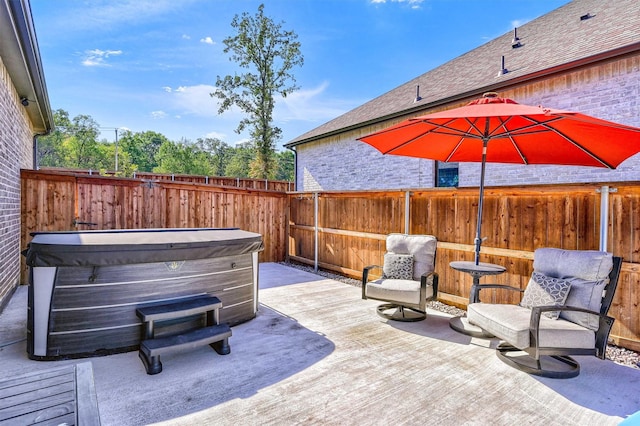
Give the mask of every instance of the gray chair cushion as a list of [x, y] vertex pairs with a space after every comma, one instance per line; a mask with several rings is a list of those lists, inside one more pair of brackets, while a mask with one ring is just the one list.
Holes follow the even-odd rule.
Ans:
[[[564, 304], [570, 289], [570, 282], [566, 280], [547, 276], [538, 272], [534, 271], [530, 280], [526, 288], [520, 306], [527, 308], [531, 308], [535, 306], [544, 306], [551, 305], [560, 306]], [[549, 311], [542, 314], [552, 319], [558, 319], [560, 311]]]
[[540, 248], [535, 251], [534, 256], [534, 270], [550, 277], [565, 278], [575, 277], [591, 281], [608, 280], [608, 275], [613, 266], [613, 259], [612, 254], [598, 251], [578, 251], [549, 248]]
[[[568, 306], [585, 308], [596, 312], [600, 311], [604, 289], [606, 284], [606, 280], [594, 281], [590, 281], [577, 278], [571, 278], [567, 281], [572, 285], [565, 303]], [[599, 329], [599, 317], [591, 314], [578, 312], [562, 311], [560, 314], [560, 318], [571, 321], [595, 331]]]
[[414, 258], [414, 263], [413, 280], [419, 280], [424, 273], [433, 272], [435, 265], [435, 257], [437, 240], [434, 236], [428, 235], [391, 234], [387, 236], [386, 243], [386, 251], [398, 254], [412, 254]]
[[[401, 304], [403, 303], [416, 305], [420, 305], [420, 282], [412, 280], [386, 279], [379, 279], [379, 280], [368, 282], [366, 288], [365, 293], [368, 298], [393, 301]], [[426, 298], [433, 297], [433, 286], [426, 286]]]
[[413, 254], [406, 254], [386, 253], [384, 257], [383, 274], [382, 278], [387, 279], [396, 279], [413, 280], [414, 258]]
[[[534, 271], [553, 277], [566, 279], [571, 285], [565, 304], [569, 306], [579, 307], [599, 312], [601, 307], [603, 290], [609, 280], [608, 276], [613, 266], [613, 257], [611, 253], [596, 251], [577, 251], [548, 248], [536, 249], [534, 256]], [[586, 313], [570, 312], [560, 312], [560, 318], [571, 321], [595, 331], [598, 329], [599, 323], [598, 317]]]
[[[467, 316], [469, 322], [478, 326], [484, 330], [520, 349], [530, 348], [530, 341], [529, 330], [531, 314], [531, 310], [518, 305], [502, 304], [475, 303], [468, 305]], [[572, 322], [561, 319], [555, 320], [542, 316], [540, 322], [539, 346], [557, 348], [583, 348], [588, 349], [595, 347], [595, 332]]]

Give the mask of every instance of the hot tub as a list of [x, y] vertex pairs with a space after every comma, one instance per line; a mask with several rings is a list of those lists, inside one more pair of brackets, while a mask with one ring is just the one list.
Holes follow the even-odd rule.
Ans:
[[[142, 333], [142, 325], [136, 314], [136, 307], [166, 303], [203, 294], [213, 295], [221, 299], [220, 321], [235, 325], [255, 318], [258, 305], [258, 254], [263, 248], [262, 235], [237, 229], [146, 229], [134, 230], [63, 232], [38, 232], [32, 234], [33, 238], [24, 254], [30, 270], [27, 351], [31, 359], [58, 359], [100, 355], [138, 349]], [[178, 322], [165, 328], [167, 334], [193, 327], [193, 323]]]

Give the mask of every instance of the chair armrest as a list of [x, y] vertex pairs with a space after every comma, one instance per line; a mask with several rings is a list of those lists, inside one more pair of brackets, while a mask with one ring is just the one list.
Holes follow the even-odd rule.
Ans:
[[374, 269], [382, 269], [382, 266], [378, 265], [372, 265], [364, 267], [363, 272], [361, 290], [362, 288], [362, 299], [366, 299], [365, 290], [366, 292], [366, 285], [368, 281], [369, 272]]
[[433, 295], [432, 300], [437, 300], [438, 283], [439, 277], [436, 272], [428, 272], [421, 275], [421, 300], [424, 300], [426, 297], [426, 286], [429, 285], [428, 282], [429, 277], [432, 277], [432, 281], [430, 285], [433, 287]]
[[472, 288], [472, 293], [470, 298], [471, 302], [470, 303], [480, 303], [480, 291], [484, 289], [489, 289], [489, 288], [509, 290], [518, 292], [522, 293], [526, 290], [520, 288], [506, 285], [494, 284], [479, 284]]
[[562, 305], [564, 306], [548, 305], [531, 307], [530, 332], [530, 346], [535, 348], [536, 359], [539, 359], [539, 330], [542, 313], [552, 311], [577, 312], [581, 312], [594, 315], [599, 317], [599, 327], [596, 333], [596, 348], [598, 357], [604, 360], [606, 353], [606, 345], [610, 331], [615, 319], [605, 314], [584, 308]]

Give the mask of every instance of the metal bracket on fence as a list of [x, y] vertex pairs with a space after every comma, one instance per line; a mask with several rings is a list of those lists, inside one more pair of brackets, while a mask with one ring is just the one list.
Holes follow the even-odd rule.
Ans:
[[142, 187], [143, 186], [145, 186], [151, 189], [152, 188], [156, 187], [158, 182], [159, 181], [155, 180], [141, 179], [141, 180], [143, 183]]
[[96, 223], [80, 221], [79, 222], [79, 218], [74, 218], [73, 222], [72, 223], [73, 226], [76, 227], [79, 225], [95, 226], [99, 225]]
[[599, 251], [607, 251], [608, 234], [609, 200], [609, 194], [618, 192], [617, 188], [612, 188], [606, 185], [605, 185], [600, 188], [596, 189], [596, 193], [601, 193], [600, 212], [600, 220]]

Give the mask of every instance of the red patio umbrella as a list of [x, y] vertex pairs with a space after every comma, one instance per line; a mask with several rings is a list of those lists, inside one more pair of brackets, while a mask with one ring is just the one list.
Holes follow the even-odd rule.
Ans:
[[480, 194], [475, 241], [475, 264], [479, 262], [485, 169], [485, 162], [560, 165], [591, 166], [613, 169], [626, 159], [640, 151], [640, 128], [623, 125], [575, 112], [532, 106], [522, 105], [510, 99], [498, 97], [496, 93], [491, 93], [462, 107], [412, 118], [395, 125], [358, 139], [378, 149], [383, 154], [387, 154], [431, 159], [446, 162], [481, 162]]

